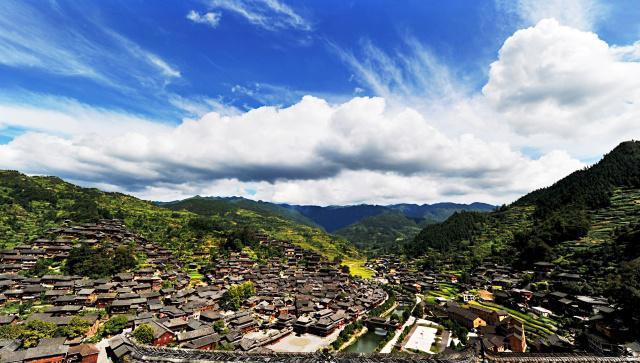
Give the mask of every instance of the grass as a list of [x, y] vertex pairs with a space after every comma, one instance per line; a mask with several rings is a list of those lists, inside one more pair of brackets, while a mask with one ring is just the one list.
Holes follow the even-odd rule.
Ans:
[[353, 276], [360, 277], [366, 279], [371, 279], [374, 275], [374, 271], [369, 268], [365, 267], [364, 265], [366, 261], [364, 260], [344, 260], [342, 263], [343, 266], [348, 266], [351, 275]]
[[425, 300], [430, 298], [434, 299], [438, 297], [445, 298], [451, 300], [456, 300], [460, 293], [459, 288], [452, 284], [440, 283], [439, 286], [440, 290], [431, 290], [427, 291], [424, 295]]
[[194, 270], [189, 270], [189, 272], [188, 273], [192, 281], [193, 280], [202, 280], [203, 276], [202, 274], [197, 271], [198, 270], [192, 269]]

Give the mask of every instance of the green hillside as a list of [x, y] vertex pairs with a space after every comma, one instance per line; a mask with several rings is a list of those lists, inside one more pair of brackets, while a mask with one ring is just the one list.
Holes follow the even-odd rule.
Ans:
[[[535, 261], [553, 261], [562, 267], [588, 276], [587, 282], [569, 286], [577, 293], [596, 293], [615, 297], [634, 313], [640, 312], [640, 280], [637, 269], [640, 264], [640, 187], [640, 142], [631, 141], [622, 143], [600, 161], [591, 167], [575, 172], [551, 186], [528, 194], [509, 206], [489, 214], [457, 213], [443, 223], [427, 226], [405, 248], [406, 253], [426, 255], [427, 265], [436, 265], [442, 261], [455, 263], [458, 268], [472, 267], [485, 260], [490, 259], [523, 267], [530, 267]], [[623, 283], [621, 276], [629, 276]]]
[[77, 222], [89, 222], [104, 218], [120, 218], [132, 230], [169, 247], [182, 257], [187, 258], [199, 251], [207, 252], [213, 247], [217, 247], [232, 233], [247, 226], [276, 238], [287, 239], [305, 248], [311, 249], [331, 258], [338, 255], [353, 256], [357, 254], [355, 249], [344, 240], [330, 236], [319, 229], [270, 213], [234, 208], [205, 216], [182, 210], [170, 210], [125, 194], [103, 192], [96, 189], [84, 188], [68, 183], [56, 177], [27, 176], [15, 171], [0, 171], [0, 247], [9, 248], [40, 236], [46, 229], [60, 225], [66, 220]]
[[220, 197], [204, 197], [197, 196], [187, 199], [170, 202], [155, 202], [161, 207], [173, 210], [187, 210], [202, 215], [207, 215], [224, 214], [241, 210], [246, 210], [255, 212], [259, 214], [279, 217], [299, 223], [314, 227], [319, 227], [316, 223], [295, 210], [281, 206], [277, 204], [259, 201], [255, 201], [240, 197], [230, 197], [226, 198]]
[[364, 218], [358, 222], [333, 232], [337, 235], [343, 237], [360, 249], [371, 255], [384, 254], [397, 251], [398, 247], [411, 240], [421, 231], [422, 227], [413, 220], [406, 217], [401, 212], [389, 212]]

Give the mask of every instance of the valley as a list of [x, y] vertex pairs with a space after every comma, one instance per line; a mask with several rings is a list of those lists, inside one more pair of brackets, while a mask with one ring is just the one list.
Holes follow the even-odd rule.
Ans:
[[0, 171], [0, 244], [0, 339], [0, 357], [84, 359], [102, 355], [116, 361], [134, 358], [150, 346], [158, 347], [157, 352], [195, 358], [193, 350], [249, 354], [308, 353], [405, 355], [411, 357], [474, 360], [477, 349], [497, 362], [505, 352], [528, 354], [592, 354], [626, 360], [640, 352], [635, 343], [640, 335], [640, 310], [640, 142], [625, 142], [592, 167], [574, 173], [547, 188], [533, 192], [499, 209], [485, 204], [459, 204], [321, 207], [284, 205], [237, 198], [196, 197], [174, 202], [148, 202], [131, 196], [80, 187], [54, 177], [29, 176], [13, 171]]

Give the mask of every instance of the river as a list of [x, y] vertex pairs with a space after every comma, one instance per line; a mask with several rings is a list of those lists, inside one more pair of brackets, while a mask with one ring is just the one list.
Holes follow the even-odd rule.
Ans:
[[361, 336], [352, 344], [343, 350], [346, 352], [363, 353], [369, 353], [374, 352], [380, 341], [384, 339], [386, 331], [382, 329], [377, 329], [373, 330], [370, 330]]

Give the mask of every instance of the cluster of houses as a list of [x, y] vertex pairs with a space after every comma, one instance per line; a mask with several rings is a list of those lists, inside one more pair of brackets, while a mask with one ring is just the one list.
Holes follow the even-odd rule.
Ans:
[[[369, 267], [375, 271], [378, 280], [403, 287], [407, 290], [417, 293], [440, 289], [440, 284], [455, 284], [460, 291], [455, 300], [459, 300], [463, 307], [445, 298], [438, 298], [438, 305], [430, 309], [435, 316], [454, 320], [464, 327], [475, 330], [482, 339], [482, 344], [487, 351], [498, 352], [507, 351], [518, 352], [528, 351], [539, 352], [572, 352], [579, 348], [605, 355], [634, 354], [640, 347], [623, 343], [630, 338], [628, 327], [620, 317], [618, 308], [605, 298], [572, 293], [570, 287], [585, 282], [584, 278], [575, 272], [565, 271], [550, 262], [537, 262], [531, 271], [522, 271], [510, 266], [487, 262], [470, 272], [464, 281], [460, 281], [460, 276], [422, 271], [410, 261], [403, 261], [395, 256], [382, 256], [367, 262]], [[525, 326], [504, 312], [497, 312], [475, 305], [467, 304], [472, 300], [495, 303], [540, 318], [561, 319], [569, 323], [563, 332], [565, 336], [555, 333], [545, 336], [536, 335], [527, 341], [525, 337]]]
[[[255, 351], [290, 334], [311, 334], [326, 336], [380, 304], [388, 297], [377, 284], [352, 278], [335, 263], [330, 262], [321, 256], [284, 241], [278, 241], [259, 235], [260, 243], [280, 249], [282, 256], [260, 264], [242, 253], [234, 253], [228, 258], [214, 260], [203, 279], [193, 280], [187, 272], [190, 267], [173, 256], [171, 251], [130, 232], [118, 220], [104, 220], [97, 223], [66, 226], [49, 230], [43, 238], [35, 240], [31, 244], [0, 252], [0, 306], [21, 305], [38, 306], [30, 314], [0, 313], [0, 325], [26, 323], [32, 320], [50, 322], [62, 328], [78, 316], [90, 323], [90, 327], [83, 337], [72, 339], [58, 338], [42, 339], [36, 347], [23, 349], [19, 340], [0, 340], [0, 361], [77, 362], [97, 362], [99, 350], [93, 345], [84, 343], [93, 336], [107, 319], [118, 315], [127, 316], [126, 333], [145, 323], [153, 332], [153, 345], [205, 350], [221, 349], [244, 351]], [[29, 271], [41, 257], [63, 262], [71, 249], [83, 243], [108, 248], [134, 241], [136, 251], [147, 256], [143, 268], [99, 279], [53, 273], [38, 277], [27, 277], [24, 272]], [[255, 294], [244, 300], [239, 311], [223, 311], [221, 302], [229, 286], [249, 281], [255, 286]], [[106, 352], [116, 359], [126, 353], [120, 349], [115, 338]]]

